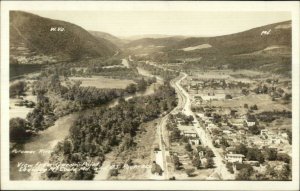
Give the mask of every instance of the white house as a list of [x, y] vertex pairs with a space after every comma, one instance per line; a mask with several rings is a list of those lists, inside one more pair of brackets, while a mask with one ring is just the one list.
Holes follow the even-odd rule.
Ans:
[[234, 163], [232, 162], [237, 162], [242, 163], [243, 159], [245, 156], [241, 154], [237, 154], [229, 153], [230, 154], [226, 154], [225, 159], [226, 161], [230, 162]]
[[262, 129], [260, 134], [261, 136], [268, 135], [268, 130], [266, 129]]
[[248, 127], [252, 127], [252, 126], [256, 125], [256, 120], [254, 116], [248, 115], [250, 116], [246, 116], [245, 121]]
[[187, 137], [197, 137], [197, 133], [194, 131], [183, 131], [183, 135]]
[[190, 137], [189, 142], [191, 145], [196, 145], [196, 146], [200, 144], [200, 140], [197, 138], [191, 138]]

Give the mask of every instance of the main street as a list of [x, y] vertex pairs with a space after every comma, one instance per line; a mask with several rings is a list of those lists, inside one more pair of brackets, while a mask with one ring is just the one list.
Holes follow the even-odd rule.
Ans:
[[182, 80], [186, 78], [187, 74], [185, 73], [181, 73], [183, 76], [180, 80], [176, 81], [174, 87], [180, 99], [183, 99], [182, 104], [183, 102], [183, 113], [189, 116], [189, 115], [193, 116], [194, 120], [194, 125], [193, 125], [201, 141], [201, 142], [204, 146], [208, 146], [214, 153], [215, 155], [214, 159], [215, 165], [216, 166], [215, 170], [221, 178], [223, 180], [230, 180], [234, 179], [234, 176], [229, 172], [228, 171], [221, 155], [217, 149], [213, 146], [211, 138], [207, 135], [203, 127], [200, 126], [200, 124], [195, 115], [191, 110], [191, 103], [189, 95], [182, 87], [180, 84]]
[[[171, 175], [168, 166], [167, 158], [170, 158], [170, 153], [166, 150], [170, 150], [166, 146], [167, 141], [167, 136], [164, 132], [166, 129], [167, 120], [170, 114], [174, 114], [178, 112], [183, 112], [184, 114], [193, 116], [194, 120], [194, 127], [197, 134], [200, 139], [202, 144], [209, 147], [213, 152], [215, 156], [214, 159], [215, 164], [215, 168], [214, 173], [217, 173], [221, 180], [233, 180], [234, 176], [228, 171], [224, 162], [223, 163], [223, 158], [217, 149], [213, 146], [211, 138], [207, 134], [204, 129], [200, 124], [195, 115], [191, 110], [191, 102], [189, 94], [186, 92], [180, 84], [182, 80], [183, 80], [187, 77], [186, 73], [181, 72], [179, 76], [174, 79], [170, 81], [170, 85], [174, 88], [178, 97], [178, 103], [176, 107], [168, 114], [161, 118], [157, 125], [157, 129], [159, 140], [159, 145], [161, 152], [156, 154], [156, 158], [158, 158], [159, 164], [162, 168], [164, 170], [163, 177], [157, 177], [157, 179], [169, 179]], [[158, 68], [166, 70], [166, 69], [162, 67], [152, 63], [151, 65], [158, 67]], [[146, 64], [150, 64], [149, 62]]]

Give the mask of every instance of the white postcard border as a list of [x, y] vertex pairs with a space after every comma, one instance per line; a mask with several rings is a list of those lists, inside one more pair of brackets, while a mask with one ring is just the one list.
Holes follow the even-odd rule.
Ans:
[[[42, 2], [38, 1], [2, 1], [1, 4], [1, 189], [23, 189], [27, 190], [36, 189], [71, 189], [76, 190], [81, 189], [129, 189], [138, 190], [136, 189], [159, 190], [203, 190], [268, 190], [299, 190], [299, 72], [299, 2], [201, 2], [191, 2], [157, 1], [153, 2], [149, 1], [141, 2], [129, 1], [125, 2], [119, 1], [58, 1], [46, 1]], [[205, 11], [288, 11], [292, 12], [292, 51], [293, 55], [292, 59], [293, 95], [293, 156], [293, 181], [9, 181], [9, 147], [8, 145], [9, 141], [8, 137], [9, 111], [9, 50], [9, 10], [83, 10], [87, 11], [90, 10], [113, 11]]]

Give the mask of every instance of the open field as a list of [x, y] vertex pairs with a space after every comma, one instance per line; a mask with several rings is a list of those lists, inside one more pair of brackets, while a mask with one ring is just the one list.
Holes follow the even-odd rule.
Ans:
[[94, 76], [86, 78], [84, 77], [71, 77], [68, 79], [73, 80], [78, 80], [82, 81], [81, 87], [89, 87], [104, 88], [110, 88], [125, 89], [127, 85], [128, 85], [135, 82], [131, 80], [124, 80], [116, 79], [112, 79], [101, 76]]
[[15, 104], [19, 101], [21, 100], [19, 99], [10, 99], [9, 106], [9, 117], [10, 119], [13, 118], [19, 117], [25, 119], [28, 113], [32, 111], [34, 109], [32, 108], [28, 108], [24, 106], [15, 106]]
[[[24, 106], [16, 106], [15, 104], [21, 101], [23, 101], [20, 99], [14, 98], [10, 98], [9, 101], [9, 119], [19, 117], [25, 119], [28, 113], [32, 111], [34, 109], [32, 108], [28, 108]], [[28, 90], [26, 93], [28, 95], [24, 96], [23, 95], [23, 100], [31, 101], [35, 103], [37, 102], [37, 97], [32, 95], [31, 94]]]
[[251, 94], [253, 95], [246, 96], [242, 96], [235, 99], [223, 101], [223, 100], [216, 101], [214, 100], [211, 101], [211, 105], [214, 106], [218, 106], [234, 108], [243, 108], [244, 104], [248, 104], [250, 106], [256, 104], [258, 107], [258, 111], [265, 111], [282, 110], [291, 111], [291, 106], [290, 104], [286, 105], [284, 105], [276, 101], [272, 101], [269, 95], [263, 94]]
[[264, 126], [268, 127], [267, 129], [275, 131], [284, 129], [290, 129], [291, 131], [292, 127], [292, 119], [290, 118], [280, 118], [275, 120], [271, 123], [266, 125], [265, 123], [261, 122], [260, 124], [264, 125]]
[[257, 77], [262, 77], [266, 78], [270, 77], [268, 74], [257, 71], [249, 70], [238, 70], [234, 71], [232, 70], [209, 70], [209, 71], [202, 72], [204, 71], [198, 71], [193, 73], [193, 76], [196, 77], [204, 79], [208, 78], [211, 79], [229, 79], [235, 81], [240, 81], [246, 83], [251, 83]]

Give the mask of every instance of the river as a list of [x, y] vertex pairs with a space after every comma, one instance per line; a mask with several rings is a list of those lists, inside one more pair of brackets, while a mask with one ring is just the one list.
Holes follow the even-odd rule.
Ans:
[[50, 127], [45, 130], [40, 132], [37, 136], [31, 138], [29, 142], [25, 143], [23, 146], [22, 151], [26, 151], [31, 153], [23, 154], [18, 154], [12, 158], [12, 160], [10, 163], [10, 180], [38, 180], [39, 178], [38, 173], [19, 172], [18, 163], [31, 164], [44, 163], [48, 162], [50, 155], [54, 148], [57, 143], [65, 138], [69, 133], [69, 129], [72, 125], [75, 120], [78, 113], [73, 113], [68, 115], [67, 115], [58, 119], [53, 126]]
[[[37, 136], [33, 137], [30, 141], [24, 144], [22, 149], [16, 151], [26, 151], [27, 153], [16, 154], [10, 162], [10, 180], [41, 180], [41, 172], [19, 172], [20, 168], [18, 167], [21, 163], [25, 164], [34, 165], [38, 163], [47, 163], [50, 157], [51, 153], [54, 149], [57, 143], [61, 141], [69, 135], [69, 130], [75, 120], [80, 113], [76, 112], [65, 116], [58, 119], [53, 126], [48, 127], [46, 130], [40, 132]], [[153, 94], [158, 86], [163, 82], [158, 78], [157, 82], [152, 84], [143, 92], [138, 92], [133, 95], [124, 96], [127, 101], [128, 100], [136, 96], [145, 96]], [[138, 68], [139, 73], [144, 76], [153, 77], [150, 73], [145, 70]], [[106, 105], [108, 107], [113, 107], [118, 105], [118, 99], [115, 99]], [[123, 59], [123, 64], [129, 66], [127, 60]], [[92, 108], [81, 112], [87, 112], [91, 111], [96, 108]]]

